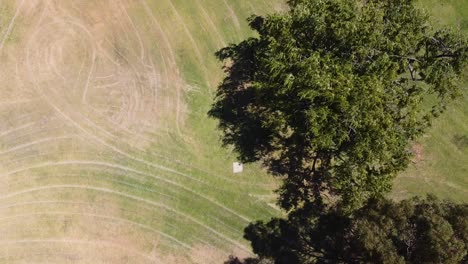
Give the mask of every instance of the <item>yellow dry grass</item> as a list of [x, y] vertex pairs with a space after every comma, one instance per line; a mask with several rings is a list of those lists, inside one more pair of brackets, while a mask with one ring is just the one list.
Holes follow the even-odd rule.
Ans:
[[[186, 53], [200, 64], [206, 90], [219, 79], [209, 77], [213, 63], [211, 48], [203, 47], [201, 36], [210, 36], [217, 48], [227, 43], [213, 17], [219, 15], [204, 7], [208, 1], [197, 1], [200, 26], [187, 23], [187, 11], [179, 10], [182, 4], [177, 1], [113, 0], [0, 0], [0, 7], [0, 154], [0, 263], [218, 263], [230, 253], [250, 254], [246, 242], [242, 240], [242, 227], [256, 215], [248, 210], [252, 204], [264, 209], [266, 202], [235, 193], [234, 199], [242, 197], [242, 202], [226, 205], [221, 201], [236, 181], [223, 174], [227, 169], [209, 168], [210, 164], [198, 165], [170, 153], [183, 153], [186, 149], [200, 144], [187, 130], [186, 124], [188, 108], [185, 98], [190, 89], [199, 89], [182, 77], [180, 62]], [[271, 191], [272, 182], [253, 182], [246, 178], [235, 185], [240, 190], [258, 185], [261, 194]], [[222, 6], [236, 30], [241, 26], [234, 9], [225, 0]], [[200, 28], [200, 36], [194, 36], [193, 27]], [[173, 135], [182, 146], [171, 144]], [[209, 55], [210, 68], [203, 63]]]

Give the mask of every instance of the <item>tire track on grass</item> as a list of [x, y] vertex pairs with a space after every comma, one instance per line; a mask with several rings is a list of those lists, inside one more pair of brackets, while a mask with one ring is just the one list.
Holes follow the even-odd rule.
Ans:
[[9, 176], [20, 172], [27, 171], [33, 169], [42, 168], [51, 166], [70, 165], [90, 165], [107, 167], [117, 169], [124, 171], [131, 172], [139, 175], [153, 178], [158, 180], [172, 185], [184, 190], [207, 201], [216, 206], [247, 222], [247, 223], [252, 221], [248, 218], [238, 213], [216, 201], [210, 198], [174, 181], [161, 177], [134, 169], [121, 165], [114, 164], [105, 162], [87, 161], [81, 160], [67, 160], [69, 161], [53, 162], [46, 162], [27, 167], [14, 170], [1, 174], [0, 173], [0, 178]]
[[[184, 86], [181, 79], [180, 72], [176, 60], [176, 56], [170, 41], [169, 41], [168, 37], [157, 19], [154, 15], [151, 9], [146, 0], [140, 0], [145, 11], [150, 17], [152, 21], [158, 29], [157, 31], [161, 34], [163, 41], [166, 45], [170, 54], [169, 58], [170, 65], [172, 70], [169, 72], [172, 72], [171, 76], [174, 81], [175, 79], [176, 95], [176, 126], [177, 132], [182, 139], [186, 138], [182, 134], [180, 127], [180, 101], [181, 99], [180, 90], [184, 90]], [[192, 43], [198, 51], [200, 57], [202, 56], [191, 34], [183, 21], [182, 21], [185, 31]], [[180, 22], [181, 18], [171, 1], [169, 0], [170, 5], [175, 12]], [[169, 85], [168, 74], [166, 74], [166, 80], [167, 88]], [[206, 70], [204, 66], [203, 71], [205, 76], [205, 80], [207, 80], [206, 75]], [[165, 65], [166, 63], [163, 55], [162, 54], [163, 62]], [[151, 63], [154, 70], [154, 64], [151, 59]]]
[[187, 214], [181, 212], [171, 207], [164, 204], [142, 198], [138, 196], [116, 191], [110, 189], [92, 186], [84, 185], [63, 184], [61, 185], [50, 185], [26, 189], [18, 192], [10, 193], [9, 194], [0, 196], [1, 200], [10, 198], [28, 193], [46, 190], [57, 189], [63, 189], [67, 188], [72, 189], [82, 189], [105, 193], [120, 196], [136, 201], [141, 202], [157, 207], [162, 208], [177, 215], [181, 216], [186, 219], [211, 232], [212, 233], [236, 246], [246, 252], [250, 254], [250, 250], [242, 244], [237, 241], [230, 238], [220, 232], [201, 222], [195, 218]]
[[226, 45], [226, 43], [220, 33], [218, 29], [218, 27], [216, 27], [211, 17], [206, 11], [202, 4], [201, 5], [200, 0], [195, 0], [197, 6], [201, 11], [203, 15], [203, 16], [210, 26], [215, 34], [218, 40], [221, 45], [221, 47], [225, 47]]
[[36, 140], [24, 144], [16, 145], [15, 147], [2, 151], [0, 151], [0, 155], [8, 154], [8, 153], [21, 149], [29, 147], [35, 145], [50, 141], [62, 139], [73, 139], [77, 137], [71, 136], [62, 136], [60, 137], [49, 137]]
[[[106, 141], [94, 135], [85, 129], [75, 121], [67, 115], [59, 108], [49, 100], [46, 96], [42, 94], [42, 97], [49, 102], [50, 105], [63, 117], [67, 120], [74, 126], [80, 130], [92, 139], [93, 139], [105, 146], [127, 158], [144, 164], [157, 169], [179, 175], [200, 183], [207, 184], [207, 183], [185, 173], [180, 172], [171, 168], [161, 165], [150, 162], [134, 156], [126, 152], [121, 150], [115, 146], [106, 142]], [[92, 121], [87, 120], [90, 122]]]
[[142, 39], [139, 32], [128, 13], [126, 8], [120, 0], [115, 0], [118, 1], [118, 6], [122, 9], [131, 25], [136, 36], [138, 40], [138, 43], [140, 47], [140, 59], [143, 63], [144, 62], [145, 56], [145, 50]]
[[9, 35], [10, 35], [11, 31], [12, 30], [18, 15], [19, 15], [19, 12], [22, 7], [25, 0], [22, 0], [19, 6], [16, 8], [15, 13], [12, 19], [11, 19], [9, 24], [4, 35], [3, 35], [2, 39], [0, 43], [0, 51], [2, 51], [4, 44]]
[[[188, 37], [191, 44], [197, 56], [199, 61], [201, 62], [203, 61], [203, 57], [200, 50], [188, 28], [186, 23], [181, 16], [174, 4], [172, 0], [167, 0], [177, 19], [181, 24], [185, 32]], [[142, 0], [145, 1], [147, 0]]]
[[31, 122], [24, 124], [14, 128], [9, 129], [0, 133], [0, 137], [2, 137], [9, 134], [25, 128], [27, 128], [35, 124], [35, 122]]
[[[90, 82], [93, 71], [94, 73], [95, 64], [97, 56], [97, 52], [96, 51], [97, 49], [94, 41], [87, 41], [88, 44], [91, 44], [92, 48], [91, 61], [91, 66], [88, 67], [89, 71], [87, 75], [86, 81], [82, 95], [82, 99], [81, 102], [86, 105], [86, 100]], [[63, 23], [68, 23], [76, 27], [77, 28], [82, 30], [88, 38], [88, 40], [93, 40], [93, 34], [85, 26], [80, 23], [72, 16], [62, 8], [59, 7], [60, 11], [65, 14], [69, 17], [69, 20], [62, 19], [61, 21], [57, 21], [56, 23], [62, 22]]]
[[[87, 216], [95, 218], [98, 218], [115, 221], [139, 227], [146, 230], [151, 232], [156, 233], [169, 240], [187, 249], [192, 249], [192, 246], [189, 245], [166, 233], [143, 224], [123, 218], [116, 217], [105, 215], [86, 213], [77, 213], [67, 212], [51, 211], [53, 212], [47, 211], [49, 212], [43, 212], [29, 213], [23, 214], [11, 215], [4, 217], [0, 217], [0, 221], [4, 221], [13, 220], [17, 218], [31, 217], [43, 215], [60, 215], [83, 216]], [[37, 203], [44, 203], [42, 202], [34, 202]]]
[[228, 11], [229, 12], [232, 19], [237, 30], [240, 30], [241, 26], [237, 16], [235, 12], [226, 0], [223, 0], [224, 5], [227, 7]]
[[[123, 156], [135, 161], [142, 163], [151, 167], [159, 169], [164, 171], [173, 173], [177, 175], [183, 176], [192, 180], [206, 184], [204, 182], [185, 173], [180, 172], [176, 170], [138, 158], [120, 149], [114, 145], [108, 143], [103, 139], [95, 135], [84, 128], [72, 118], [63, 112], [56, 104], [52, 102], [50, 96], [45, 95], [41, 88], [37, 87], [37, 83], [33, 81], [32, 84], [33, 87], [39, 94], [49, 105], [72, 125], [80, 130], [90, 138], [95, 140], [105, 146], [122, 155]], [[101, 131], [105, 130], [104, 129], [96, 125], [90, 120], [82, 115], [78, 113], [85, 121], [93, 127]], [[30, 45], [28, 45], [27, 52], [27, 58], [28, 64], [29, 72], [31, 75], [33, 71], [30, 67], [31, 63], [30, 58]], [[35, 80], [34, 76], [30, 76], [32, 80]], [[108, 134], [112, 134], [106, 131], [104, 131]]]
[[[124, 151], [120, 152], [119, 152], [120, 148], [111, 144], [106, 142], [105, 140], [98, 136], [95, 136], [94, 139], [95, 139], [100, 143], [108, 147], [117, 152], [120, 154], [124, 153], [127, 155], [123, 155], [128, 158], [144, 163], [149, 166], [154, 167], [154, 165], [156, 165], [161, 166], [157, 164], [152, 164], [152, 163], [138, 158], [133, 156], [129, 153]], [[85, 135], [90, 136], [91, 132], [89, 132], [88, 128], [83, 127], [77, 122], [73, 120], [73, 118], [63, 112], [61, 112], [61, 110], [57, 105], [53, 105], [54, 109], [59, 111], [59, 114], [67, 120], [67, 121], [71, 121], [72, 125], [76, 127], [77, 124], [79, 130], [83, 131]], [[99, 129], [103, 130], [103, 128], [101, 128], [93, 123], [89, 120], [84, 120], [89, 121], [84, 123], [88, 123], [91, 122], [90, 126], [92, 127], [93, 126]], [[176, 170], [168, 169], [172, 170], [170, 172], [178, 174], [179, 173], [181, 173]], [[39, 91], [41, 92], [41, 97], [46, 97], [48, 96], [43, 93], [43, 91]], [[38, 88], [35, 82], [35, 88], [40, 90], [40, 88]], [[194, 179], [191, 175], [186, 175], [189, 177], [193, 179]], [[87, 118], [83, 117], [81, 118], [85, 119]], [[152, 165], [147, 164], [151, 163]], [[93, 138], [92, 135], [91, 138]], [[129, 157], [134, 157], [132, 158]]]
[[[138, 184], [134, 184], [127, 182], [123, 180], [115, 180], [111, 178], [115, 175], [113, 175], [105, 176], [112, 179], [105, 179], [105, 183], [116, 183], [122, 185], [126, 187], [130, 187], [140, 192], [143, 191], [158, 195], [162, 197], [167, 198], [170, 200], [173, 200], [177, 197], [160, 191], [158, 191], [154, 188], [150, 188], [139, 186]], [[89, 176], [84, 176], [80, 173], [71, 173], [69, 172], [65, 174], [60, 174], [61, 179], [69, 177], [70, 178], [75, 178], [79, 179], [81, 177], [84, 179], [88, 179], [89, 181]], [[119, 176], [137, 181], [139, 181], [142, 179], [126, 174], [120, 174]], [[99, 172], [99, 174], [102, 178], [102, 172]], [[31, 180], [36, 178], [30, 176]], [[96, 181], [96, 183], [101, 183], [98, 181]], [[0, 209], [2, 208], [4, 207], [0, 207]]]
[[119, 249], [139, 256], [149, 260], [158, 263], [162, 263], [153, 257], [149, 255], [141, 253], [135, 250], [131, 250], [127, 247], [114, 243], [110, 242], [86, 240], [61, 239], [60, 239], [22, 239], [18, 240], [0, 240], [0, 244], [6, 245], [17, 244], [45, 243], [53, 243], [76, 244], [83, 244], [95, 246], [102, 246]]

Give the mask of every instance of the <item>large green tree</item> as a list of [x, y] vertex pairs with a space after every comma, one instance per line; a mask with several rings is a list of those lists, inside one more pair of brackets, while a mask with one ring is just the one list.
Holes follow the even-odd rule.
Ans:
[[417, 264], [424, 263], [428, 264], [435, 263], [468, 263], [468, 205], [462, 205], [438, 200], [432, 196], [425, 199], [414, 198], [397, 203], [387, 199], [371, 199], [361, 208], [350, 214], [345, 214], [335, 209], [319, 212], [311, 212], [307, 215], [290, 214], [288, 219], [274, 219], [267, 223], [259, 222], [249, 225], [245, 231], [245, 238], [251, 241], [254, 252], [260, 257], [254, 259], [250, 259], [245, 262], [232, 258], [229, 263], [239, 264], [244, 263], [265, 263], [288, 264], [311, 263], [321, 264], [330, 263], [354, 264], [369, 263], [395, 264], [400, 263]]
[[[222, 49], [215, 55], [225, 63], [226, 76], [220, 85], [210, 115], [219, 119], [225, 144], [233, 144], [243, 162], [262, 161], [270, 171], [285, 178], [280, 192], [280, 205], [287, 210], [301, 208], [310, 204], [319, 205], [325, 200], [336, 200], [351, 207], [358, 205], [367, 198], [388, 191], [395, 174], [407, 166], [409, 159], [409, 144], [429, 126], [432, 118], [440, 114], [450, 100], [459, 94], [459, 80], [467, 61], [467, 40], [458, 32], [448, 29], [435, 30], [430, 25], [426, 13], [414, 7], [414, 0], [289, 0], [287, 11], [262, 17], [254, 16], [249, 19], [251, 28], [257, 32], [256, 36]], [[338, 198], [324, 200], [324, 195]]]

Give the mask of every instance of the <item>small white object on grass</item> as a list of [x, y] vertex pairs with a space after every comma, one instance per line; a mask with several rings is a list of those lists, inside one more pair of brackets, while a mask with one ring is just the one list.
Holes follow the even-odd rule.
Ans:
[[241, 173], [243, 170], [243, 164], [239, 162], [234, 162], [233, 165], [233, 173]]

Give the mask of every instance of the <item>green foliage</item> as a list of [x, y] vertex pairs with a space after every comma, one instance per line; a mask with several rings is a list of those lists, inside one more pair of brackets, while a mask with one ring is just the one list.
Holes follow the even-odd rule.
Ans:
[[209, 114], [218, 119], [224, 134], [224, 143], [234, 145], [244, 163], [260, 160], [274, 173], [285, 177], [280, 191], [280, 205], [287, 210], [301, 208], [312, 202], [323, 203], [323, 194], [332, 195], [351, 208], [356, 206], [369, 197], [387, 192], [396, 173], [407, 167], [409, 157], [408, 144], [426, 130], [432, 118], [438, 116], [450, 101], [459, 94], [459, 77], [466, 65], [468, 53], [467, 40], [460, 34], [449, 29], [433, 30], [428, 24], [428, 17], [415, 7], [412, 0], [290, 0], [288, 12], [269, 15], [265, 17], [254, 16], [249, 19], [251, 28], [259, 35], [217, 51], [218, 58], [227, 62], [225, 68], [227, 76], [219, 86], [216, 100]]
[[299, 214], [292, 214], [286, 219], [274, 219], [267, 223], [258, 222], [247, 227], [245, 231], [245, 237], [250, 240], [255, 253], [259, 255], [259, 259], [266, 259], [278, 264], [311, 263], [411, 263], [466, 263], [468, 246], [468, 204], [460, 205], [438, 200], [433, 197], [422, 199], [415, 198], [397, 203], [384, 199], [372, 199], [363, 207], [350, 215], [345, 215], [336, 210], [325, 211], [320, 213]]

